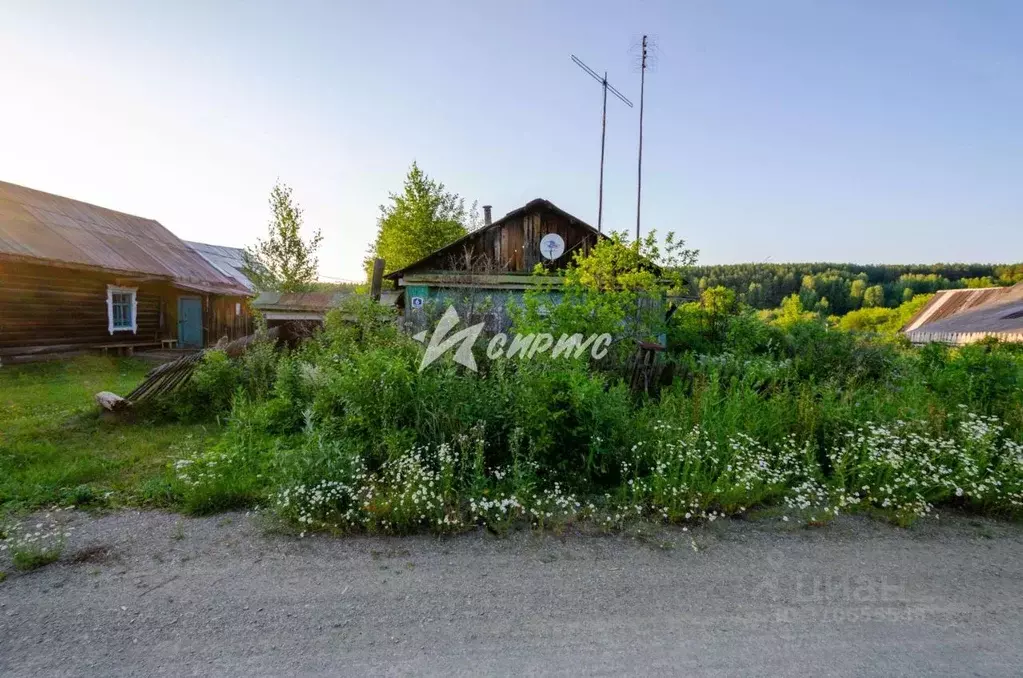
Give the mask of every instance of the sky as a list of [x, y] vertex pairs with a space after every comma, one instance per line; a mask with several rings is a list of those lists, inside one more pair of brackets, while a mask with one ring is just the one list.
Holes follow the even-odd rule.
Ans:
[[[269, 191], [278, 179], [292, 186], [309, 228], [323, 231], [319, 270], [324, 278], [357, 279], [388, 193], [399, 191], [411, 161], [464, 198], [493, 206], [495, 218], [539, 196], [595, 225], [600, 147], [601, 88], [569, 59], [575, 54], [639, 104], [638, 42], [646, 32], [656, 45], [645, 96], [642, 230], [674, 231], [701, 252], [700, 263], [827, 261], [868, 263], [1003, 262], [1023, 260], [1023, 5], [1014, 0], [800, 0], [538, 1], [146, 2], [0, 0], [0, 179], [158, 220], [182, 238], [232, 246], [250, 245], [267, 232]], [[609, 100], [604, 228], [635, 232], [638, 111]]]

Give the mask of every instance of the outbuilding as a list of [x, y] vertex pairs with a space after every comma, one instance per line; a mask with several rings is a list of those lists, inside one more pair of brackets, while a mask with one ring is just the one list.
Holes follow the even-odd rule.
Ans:
[[989, 337], [1006, 342], [1023, 342], [1023, 282], [1010, 287], [941, 290], [902, 327], [902, 331], [913, 344], [937, 342], [955, 345], [962, 345], [976, 342]]

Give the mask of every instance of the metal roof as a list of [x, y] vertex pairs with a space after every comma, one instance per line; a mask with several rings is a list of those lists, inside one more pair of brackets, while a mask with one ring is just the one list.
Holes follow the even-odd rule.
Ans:
[[261, 310], [290, 311], [325, 311], [339, 305], [344, 298], [349, 294], [345, 292], [316, 292], [294, 293], [271, 292], [261, 292], [252, 303], [253, 307]]
[[[265, 312], [317, 312], [322, 313], [338, 306], [344, 299], [358, 293], [342, 291], [337, 292], [312, 292], [296, 293], [262, 292], [252, 302], [252, 306], [258, 310]], [[379, 302], [383, 306], [393, 306], [399, 299], [403, 292], [395, 290], [383, 290]]]
[[242, 284], [251, 291], [255, 291], [255, 285], [243, 271], [245, 267], [244, 256], [244, 249], [213, 245], [191, 241], [183, 241], [197, 252], [209, 263], [215, 267], [218, 271]]
[[142, 275], [165, 279], [180, 287], [218, 294], [247, 296], [249, 292], [243, 285], [220, 272], [157, 221], [123, 213], [64, 197], [0, 181], [0, 255], [30, 261], [37, 260], [76, 268], [97, 269], [132, 275]]
[[932, 334], [939, 333], [1012, 333], [1023, 332], [1023, 283], [1010, 287], [948, 290], [938, 291], [931, 300], [904, 325], [903, 330], [912, 340], [915, 334], [924, 333]]

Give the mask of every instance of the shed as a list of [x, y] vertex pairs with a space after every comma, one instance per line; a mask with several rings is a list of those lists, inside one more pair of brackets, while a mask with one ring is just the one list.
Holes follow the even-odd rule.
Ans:
[[250, 333], [251, 325], [245, 302], [251, 293], [244, 285], [222, 273], [157, 221], [0, 181], [0, 359], [101, 349], [131, 350], [173, 343], [186, 347], [200, 347], [216, 343], [223, 336], [233, 339]]
[[[329, 310], [340, 305], [343, 300], [355, 293], [343, 291], [333, 292], [304, 292], [296, 293], [262, 292], [252, 302], [253, 308], [263, 315], [269, 328], [289, 323], [321, 323]], [[394, 290], [386, 290], [381, 293], [380, 305], [394, 306], [401, 292]]]

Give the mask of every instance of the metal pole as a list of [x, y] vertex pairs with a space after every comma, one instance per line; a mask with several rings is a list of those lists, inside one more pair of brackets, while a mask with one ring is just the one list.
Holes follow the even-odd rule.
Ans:
[[600, 174], [598, 200], [598, 232], [602, 232], [603, 177], [604, 173], [606, 130], [607, 98], [608, 91], [632, 109], [633, 104], [615, 88], [608, 83], [606, 70], [603, 77], [595, 72], [573, 54], [571, 59], [589, 75], [602, 85], [603, 94]]
[[643, 124], [645, 76], [647, 53], [647, 37], [645, 34], [642, 39], [641, 82], [640, 111], [639, 136], [638, 167], [637, 198], [637, 214], [636, 235], [637, 243], [640, 238], [641, 210], [642, 159]]
[[603, 103], [602, 126], [601, 149], [600, 174], [599, 187], [598, 210], [598, 233], [602, 233], [602, 214], [603, 192], [604, 165], [605, 157], [606, 123], [607, 95], [608, 86], [607, 79], [607, 74], [605, 70], [603, 81]]

